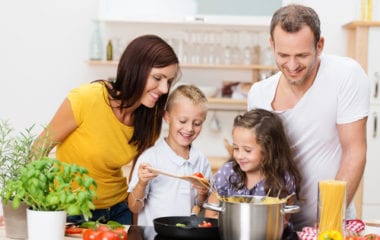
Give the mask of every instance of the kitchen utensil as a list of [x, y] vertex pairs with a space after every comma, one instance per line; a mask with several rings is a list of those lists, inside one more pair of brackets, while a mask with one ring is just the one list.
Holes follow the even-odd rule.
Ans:
[[204, 208], [219, 212], [219, 217], [218, 221], [219, 225], [219, 230], [221, 239], [229, 240], [229, 239], [252, 240], [266, 240], [281, 239], [284, 228], [284, 215], [299, 212], [300, 207], [295, 205], [286, 205], [285, 199], [277, 199], [277, 201], [269, 201], [268, 197], [261, 197], [256, 196], [259, 201], [255, 203], [255, 201], [247, 203], [221, 201], [221, 205], [205, 203], [203, 205]]
[[[153, 222], [154, 228], [158, 235], [172, 239], [199, 239], [216, 240], [220, 239], [219, 235], [218, 224], [218, 219], [200, 217], [188, 216], [171, 216], [167, 217], [154, 218]], [[198, 225], [202, 223], [202, 221], [206, 221], [211, 223], [213, 225], [210, 227], [199, 227]], [[175, 226], [178, 224], [182, 224], [185, 226]]]
[[201, 185], [209, 189], [210, 188], [210, 184], [208, 180], [195, 176], [190, 175], [188, 176], [181, 176], [170, 173], [157, 169], [151, 167], [147, 167], [148, 170], [153, 172], [159, 174], [165, 175], [170, 177], [182, 179], [190, 182], [194, 184]]
[[196, 205], [193, 206], [192, 209], [190, 217], [192, 219], [189, 221], [197, 221], [192, 218], [198, 218], [198, 214], [200, 213], [201, 208], [200, 206], [196, 204]]

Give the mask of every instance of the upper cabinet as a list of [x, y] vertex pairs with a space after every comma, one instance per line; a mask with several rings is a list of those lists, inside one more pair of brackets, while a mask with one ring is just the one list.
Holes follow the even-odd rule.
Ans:
[[251, 84], [273, 74], [277, 71], [274, 61], [272, 51], [269, 45], [269, 23], [264, 24], [261, 20], [252, 25], [210, 24], [202, 23], [198, 24], [186, 22], [179, 23], [157, 22], [138, 22], [123, 20], [100, 20], [104, 53], [106, 48], [105, 44], [111, 40], [114, 52], [112, 61], [106, 61], [105, 52], [101, 60], [86, 61], [93, 70], [101, 68], [116, 69], [120, 55], [129, 41], [142, 34], [156, 34], [164, 38], [173, 48], [178, 56], [182, 72], [181, 82], [190, 83], [203, 87], [213, 87], [217, 93], [209, 96], [210, 108], [222, 110], [233, 110], [242, 111], [246, 110], [246, 94]]
[[371, 103], [375, 103], [379, 104], [380, 102], [379, 92], [380, 70], [377, 63], [380, 56], [380, 52], [378, 46], [380, 34], [380, 21], [353, 21], [342, 26], [346, 29], [348, 36], [347, 35], [348, 43], [347, 54], [358, 61], [367, 73], [370, 79], [372, 84], [371, 95]]
[[379, 81], [380, 67], [377, 60], [380, 59], [380, 49], [378, 45], [380, 41], [380, 22], [376, 21], [353, 21], [343, 26], [347, 32], [347, 37], [348, 45], [347, 54], [358, 61], [367, 73], [372, 85], [371, 90], [371, 99], [370, 112], [367, 121], [367, 159], [365, 172], [363, 178], [363, 187], [358, 189], [355, 199], [358, 217], [365, 220], [377, 218], [380, 212], [380, 196], [377, 194], [378, 184], [380, 177], [377, 171], [380, 167], [378, 159], [380, 152], [379, 146], [380, 140], [378, 132], [378, 117], [380, 112]]
[[142, 0], [138, 1], [126, 0], [99, 0], [99, 18], [106, 20], [117, 20], [141, 22], [168, 22], [204, 24], [219, 24], [246, 25], [257, 24], [258, 20], [266, 24], [269, 18], [277, 8], [281, 6], [282, 0], [237, 0], [233, 1], [225, 0], [162, 0], [158, 1], [154, 0]]
[[370, 27], [380, 27], [380, 21], [353, 21], [342, 26], [347, 30], [348, 36], [347, 35], [348, 42], [348, 47], [347, 52], [349, 56], [357, 60], [367, 72], [368, 68], [368, 59], [369, 31]]

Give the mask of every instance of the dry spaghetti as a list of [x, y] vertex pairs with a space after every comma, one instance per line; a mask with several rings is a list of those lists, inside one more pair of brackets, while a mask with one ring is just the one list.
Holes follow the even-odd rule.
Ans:
[[319, 233], [327, 231], [334, 230], [338, 231], [343, 234], [344, 219], [345, 214], [346, 202], [346, 181], [330, 180], [324, 180], [319, 182], [319, 230], [318, 228]]

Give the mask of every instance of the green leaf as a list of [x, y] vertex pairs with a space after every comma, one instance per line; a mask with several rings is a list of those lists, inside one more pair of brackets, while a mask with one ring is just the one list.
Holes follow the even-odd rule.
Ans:
[[48, 205], [55, 205], [59, 203], [59, 197], [54, 193], [49, 194], [46, 198], [46, 201]]
[[82, 228], [88, 228], [95, 229], [97, 225], [97, 222], [93, 221], [85, 221], [87, 222], [83, 222], [80, 226]]
[[18, 198], [14, 198], [12, 201], [12, 208], [14, 209], [18, 209], [21, 204], [21, 200]]
[[112, 229], [114, 229], [119, 228], [124, 226], [120, 223], [119, 222], [110, 220], [110, 221], [107, 222], [107, 225]]
[[77, 205], [69, 205], [67, 209], [66, 210], [68, 215], [80, 215], [82, 212], [79, 206]]

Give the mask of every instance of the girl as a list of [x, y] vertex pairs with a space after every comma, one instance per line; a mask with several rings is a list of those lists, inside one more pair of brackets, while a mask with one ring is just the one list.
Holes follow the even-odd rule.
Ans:
[[[290, 147], [280, 118], [274, 113], [261, 109], [255, 109], [238, 116], [234, 119], [234, 123], [232, 133], [233, 142], [232, 159], [224, 164], [213, 177], [211, 183], [213, 191], [208, 200], [209, 203], [218, 203], [218, 198], [217, 194], [222, 197], [241, 195], [271, 196], [283, 198], [294, 193], [298, 198], [300, 179], [300, 175], [293, 160]], [[208, 217], [217, 217], [217, 213], [207, 209], [205, 215]], [[291, 197], [289, 201], [294, 201], [295, 197]]]

